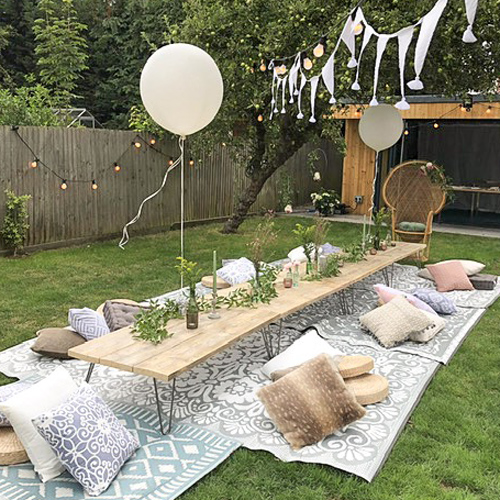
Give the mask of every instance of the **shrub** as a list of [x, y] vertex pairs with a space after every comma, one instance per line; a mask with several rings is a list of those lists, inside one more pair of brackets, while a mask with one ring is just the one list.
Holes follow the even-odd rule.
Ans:
[[7, 197], [6, 206], [6, 212], [1, 233], [4, 242], [8, 249], [12, 249], [15, 256], [23, 248], [27, 233], [29, 229], [27, 202], [31, 199], [31, 195], [24, 195], [18, 196], [10, 189], [5, 191]]

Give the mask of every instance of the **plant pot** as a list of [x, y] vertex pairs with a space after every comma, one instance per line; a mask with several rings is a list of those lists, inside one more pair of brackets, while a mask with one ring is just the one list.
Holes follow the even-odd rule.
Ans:
[[382, 242], [380, 245], [380, 250], [385, 251], [386, 251], [388, 247], [386, 242]]
[[377, 255], [377, 249], [375, 248], [371, 248], [369, 252], [371, 256], [372, 255]]

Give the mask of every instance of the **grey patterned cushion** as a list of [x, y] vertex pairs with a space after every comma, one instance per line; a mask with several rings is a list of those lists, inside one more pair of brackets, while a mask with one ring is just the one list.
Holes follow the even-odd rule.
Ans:
[[457, 312], [457, 309], [453, 301], [447, 297], [443, 294], [432, 289], [424, 288], [417, 288], [411, 293], [416, 297], [428, 305], [436, 312], [440, 314], [452, 314]]
[[469, 279], [476, 290], [491, 290], [495, 289], [497, 282], [498, 277], [494, 275], [484, 274], [475, 274], [477, 275], [470, 276]]
[[255, 278], [255, 269], [253, 263], [248, 259], [243, 257], [221, 268], [217, 271], [217, 275], [232, 286], [247, 282], [254, 278]]
[[123, 465], [133, 454], [139, 446], [137, 439], [122, 425], [110, 409], [88, 384], [83, 383], [81, 387], [59, 406], [34, 418], [33, 423], [37, 430], [54, 451], [61, 462], [72, 476], [80, 483], [88, 494], [92, 496], [98, 496], [107, 489], [120, 470]]
[[87, 340], [92, 340], [110, 333], [109, 328], [103, 316], [91, 309], [87, 308], [81, 309], [69, 309], [68, 320], [71, 328]]
[[421, 332], [433, 324], [433, 322], [426, 314], [409, 303], [407, 299], [402, 296], [397, 296], [389, 302], [375, 309], [360, 317], [361, 325], [372, 333], [379, 341], [383, 346], [388, 348], [407, 340], [411, 334]]
[[115, 301], [106, 301], [103, 308], [103, 315], [108, 326], [111, 332], [121, 329], [134, 323], [136, 315], [143, 310], [147, 309], [149, 308], [138, 305], [133, 305]]

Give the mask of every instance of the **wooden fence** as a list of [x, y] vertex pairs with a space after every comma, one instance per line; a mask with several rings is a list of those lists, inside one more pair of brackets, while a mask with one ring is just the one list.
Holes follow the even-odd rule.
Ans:
[[[164, 153], [166, 157], [144, 144], [139, 149], [133, 146], [137, 134], [127, 131], [54, 128], [20, 127], [17, 134], [8, 127], [0, 127], [0, 223], [4, 216], [5, 190], [10, 188], [17, 194], [30, 194], [32, 198], [29, 204], [30, 229], [27, 241], [27, 247], [47, 247], [95, 240], [119, 235], [124, 224], [134, 216], [142, 199], [157, 189], [161, 182], [169, 156], [178, 157], [177, 143], [170, 141], [159, 141], [154, 147]], [[192, 167], [185, 165], [185, 217], [187, 221], [225, 217], [232, 213], [237, 197], [248, 181], [242, 168], [234, 163], [224, 147], [220, 146]], [[326, 163], [321, 154], [317, 164], [322, 177], [321, 183], [314, 182], [307, 161], [308, 153], [315, 148], [307, 144], [267, 182], [253, 209], [276, 208], [285, 171], [295, 189], [294, 204], [310, 204], [310, 192], [321, 186], [341, 190], [342, 160], [330, 143], [323, 141], [321, 147], [326, 154]], [[172, 173], [163, 192], [146, 205], [141, 220], [131, 228], [131, 234], [164, 230], [180, 220], [180, 176], [177, 168]], [[60, 189], [61, 180], [41, 165], [35, 168], [28, 167], [34, 156], [18, 136], [21, 136], [43, 162], [67, 180], [68, 188], [64, 191]], [[118, 160], [122, 169], [117, 174], [114, 169], [114, 162]], [[91, 179], [96, 179], [98, 190], [91, 190]], [[88, 182], [71, 182], [71, 179], [86, 179]]]

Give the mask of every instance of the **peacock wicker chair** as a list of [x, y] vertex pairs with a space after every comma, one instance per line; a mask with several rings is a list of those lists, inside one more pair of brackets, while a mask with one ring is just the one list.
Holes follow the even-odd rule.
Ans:
[[[443, 209], [446, 199], [445, 193], [439, 185], [432, 183], [428, 177], [421, 170], [428, 163], [424, 161], [412, 160], [403, 163], [395, 167], [390, 173], [383, 186], [383, 198], [385, 203], [391, 211], [392, 219], [392, 231], [393, 239], [401, 241], [426, 244], [426, 248], [419, 256], [420, 261], [427, 261], [430, 253], [430, 241], [432, 233], [432, 227], [433, 217]], [[425, 225], [425, 230], [420, 232], [414, 232], [400, 229], [400, 222], [420, 223]]]

